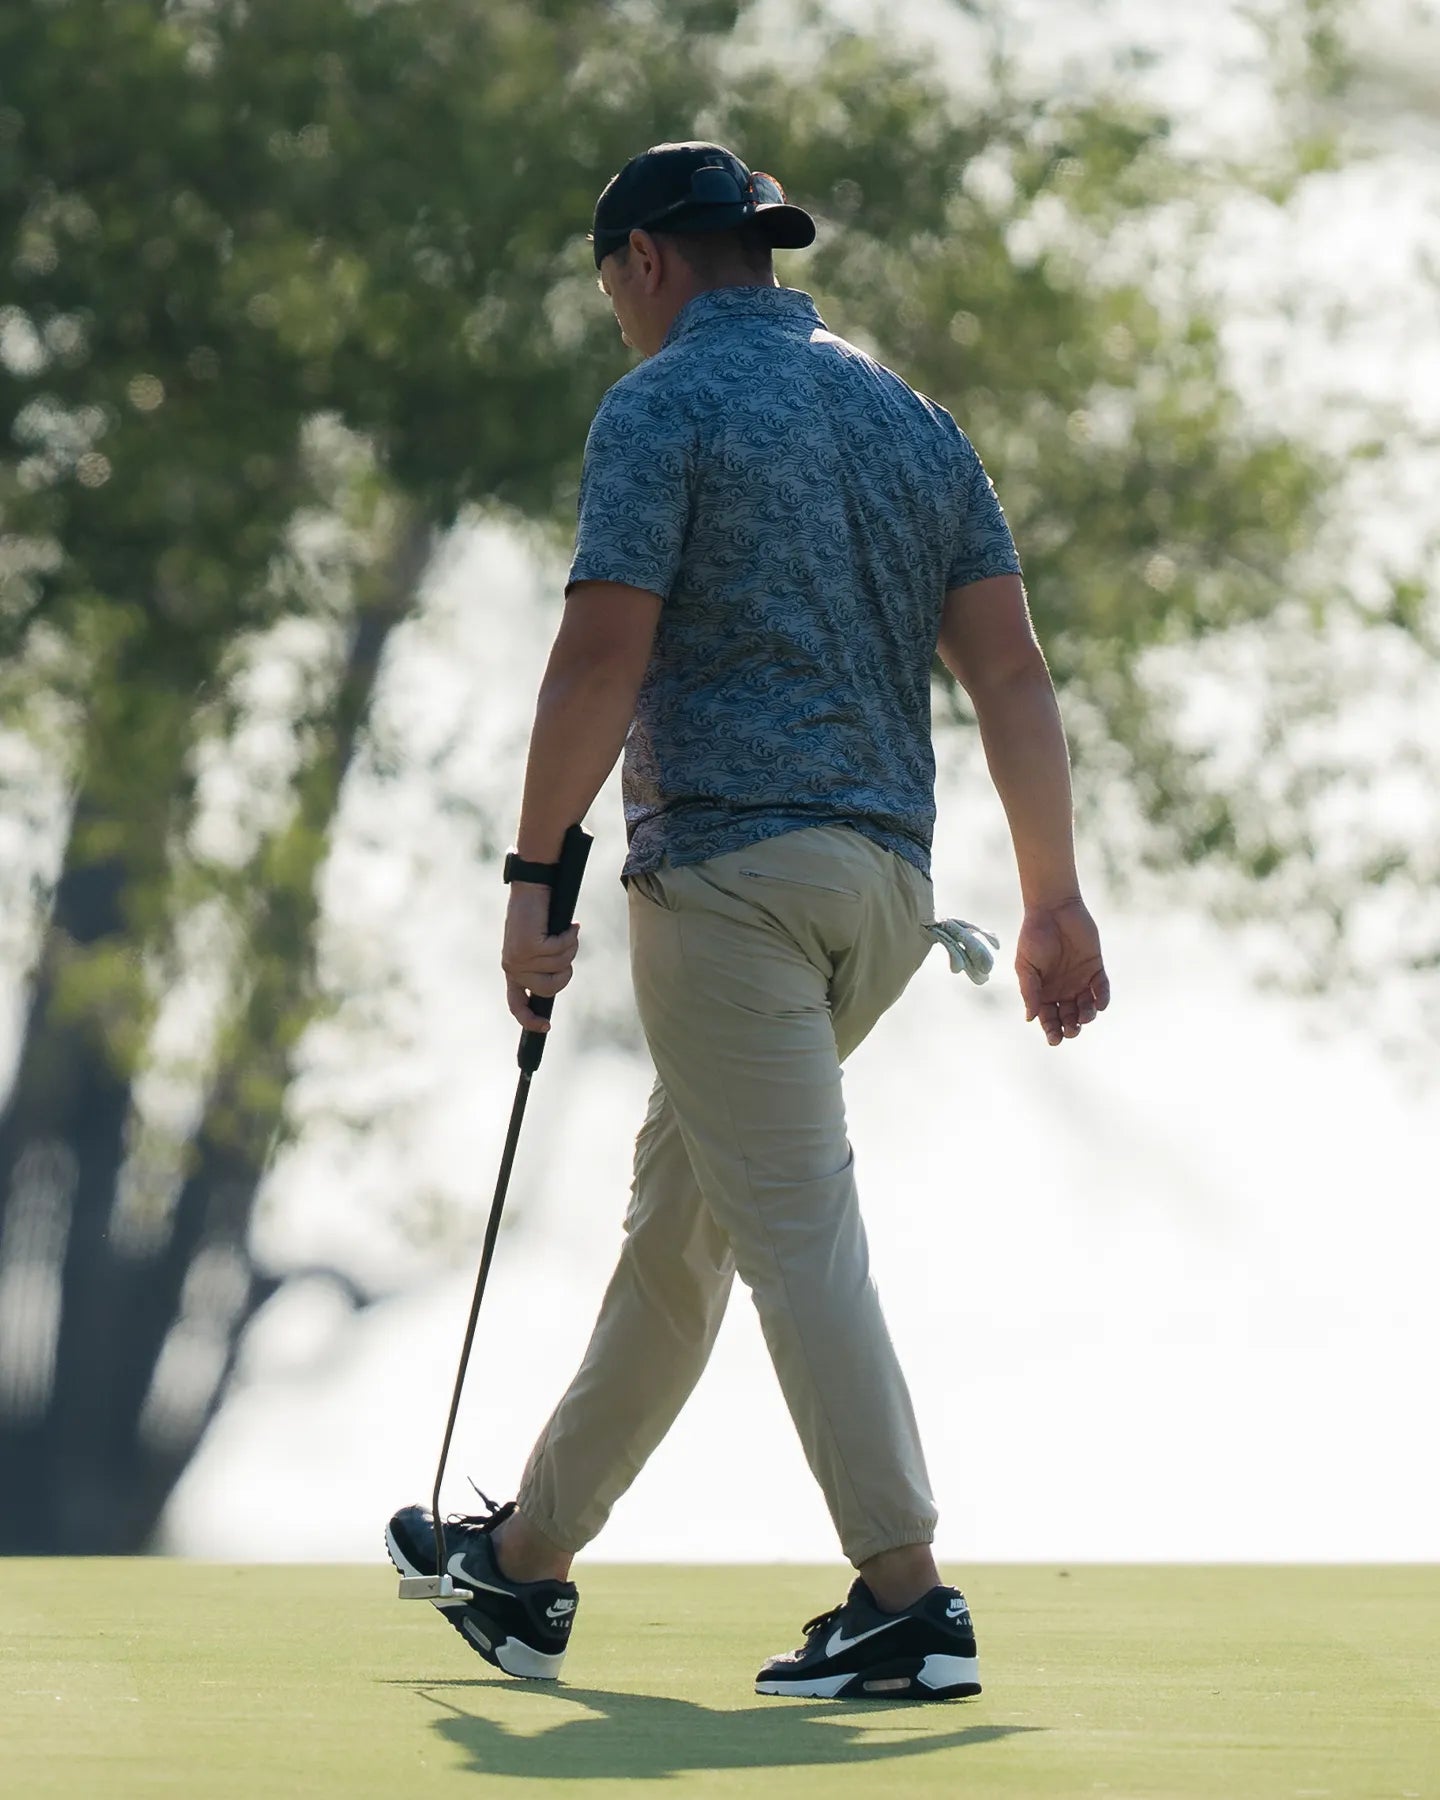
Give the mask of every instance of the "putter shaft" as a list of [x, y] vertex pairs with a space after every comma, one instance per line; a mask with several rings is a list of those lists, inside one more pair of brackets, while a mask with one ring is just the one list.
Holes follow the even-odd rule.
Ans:
[[437, 1577], [446, 1575], [443, 1526], [440, 1508], [440, 1492], [481, 1306], [498, 1236], [504, 1205], [532, 1076], [530, 1071], [522, 1069], [518, 1083], [496, 1188], [483, 1245], [482, 1254], [444, 1434], [432, 1495], [432, 1516], [435, 1540]]
[[[479, 1315], [498, 1236], [515, 1153], [532, 1077], [541, 1064], [547, 1033], [523, 1029], [517, 1059], [520, 1072], [497, 1183], [485, 1235], [479, 1269], [438, 1462], [432, 1496], [432, 1514], [436, 1559], [436, 1581], [446, 1580], [444, 1529], [440, 1507], [440, 1493]], [[566, 829], [549, 906], [548, 933], [554, 937], [570, 928], [592, 840], [578, 822]], [[555, 996], [530, 995], [530, 1010], [547, 1020], [552, 1016]]]

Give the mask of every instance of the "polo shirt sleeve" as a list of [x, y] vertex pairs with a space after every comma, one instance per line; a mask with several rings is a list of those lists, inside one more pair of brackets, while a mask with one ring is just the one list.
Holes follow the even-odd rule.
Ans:
[[946, 585], [953, 588], [998, 575], [1022, 572], [1019, 557], [995, 488], [967, 436], [956, 427], [960, 445], [958, 484], [957, 529]]
[[627, 394], [622, 383], [605, 396], [592, 422], [585, 448], [579, 496], [576, 547], [565, 590], [578, 581], [595, 580], [628, 584], [667, 599], [677, 576], [691, 513], [693, 460], [690, 427], [673, 406], [663, 409], [659, 397]]

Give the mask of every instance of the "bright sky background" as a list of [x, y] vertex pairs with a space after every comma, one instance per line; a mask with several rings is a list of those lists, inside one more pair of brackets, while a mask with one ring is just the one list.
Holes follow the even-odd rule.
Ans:
[[[1184, 916], [1125, 911], [1091, 880], [1116, 996], [1098, 1028], [1053, 1053], [1024, 1021], [1004, 963], [985, 991], [951, 975], [940, 949], [846, 1069], [851, 1131], [881, 1293], [913, 1387], [943, 1512], [939, 1549], [954, 1559], [1432, 1559], [1440, 1554], [1440, 1488], [1430, 1418], [1437, 1353], [1437, 1092], [1404, 1084], [1380, 1056], [1363, 1010], [1323, 1014], [1254, 991], [1220, 929]], [[241, 1383], [177, 1494], [167, 1522], [171, 1548], [210, 1557], [380, 1559], [384, 1518], [428, 1491], [516, 1073], [497, 960], [504, 898], [493, 865], [478, 862], [471, 808], [487, 801], [513, 831], [520, 761], [564, 574], [485, 529], [461, 536], [385, 670], [382, 727], [400, 754], [393, 780], [351, 784], [326, 889], [330, 968], [364, 997], [308, 1039], [298, 1146], [275, 1169], [259, 1230], [262, 1252], [284, 1260], [335, 1262], [396, 1295], [351, 1324], [322, 1283], [282, 1296], [251, 1336]], [[595, 1020], [628, 1009], [618, 770], [586, 821], [597, 837], [581, 907], [585, 948], [530, 1102], [507, 1226], [481, 1326], [447, 1494], [463, 1510], [465, 1472], [502, 1498], [583, 1348], [618, 1240], [634, 1138], [651, 1080], [647, 1058], [603, 1046]], [[1373, 165], [1316, 185], [1293, 210], [1237, 206], [1214, 277], [1236, 309], [1231, 350], [1256, 403], [1295, 417], [1334, 418], [1333, 384], [1440, 413], [1440, 331], [1413, 269], [1440, 222], [1440, 179], [1403, 144]], [[747, 1297], [738, 1289], [712, 1367], [688, 1410], [593, 1550], [612, 1558], [832, 1559], [834, 1539], [782, 1406]], [[1240, 7], [1019, 3], [1014, 31], [1038, 80], [1076, 79], [1126, 32], [1156, 45], [1155, 90], [1202, 134], [1266, 130], [1268, 81]], [[997, 802], [969, 762], [941, 770], [935, 861], [937, 906], [999, 930], [1012, 954], [1018, 901]], [[966, 38], [951, 9], [917, 1], [885, 8], [886, 29], [932, 34], [962, 79]], [[1339, 291], [1358, 304], [1340, 353], [1324, 349], [1322, 299]], [[1433, 499], [1425, 486], [1375, 501], [1401, 533]], [[1281, 330], [1271, 302], [1283, 289], [1304, 302]]]

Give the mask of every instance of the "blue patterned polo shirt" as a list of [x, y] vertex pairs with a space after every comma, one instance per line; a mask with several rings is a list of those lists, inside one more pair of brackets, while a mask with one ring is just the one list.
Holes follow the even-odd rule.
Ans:
[[703, 292], [681, 310], [659, 351], [624, 375], [601, 400], [585, 444], [576, 549], [568, 581], [617, 581], [655, 592], [665, 602], [625, 748], [621, 785], [629, 850], [620, 875], [693, 863], [810, 825], [849, 826], [930, 874], [935, 768], [931, 735], [931, 672], [945, 590], [1020, 567], [1000, 503], [975, 451], [950, 414], [858, 348], [827, 330], [808, 294], [790, 288], [734, 287]]

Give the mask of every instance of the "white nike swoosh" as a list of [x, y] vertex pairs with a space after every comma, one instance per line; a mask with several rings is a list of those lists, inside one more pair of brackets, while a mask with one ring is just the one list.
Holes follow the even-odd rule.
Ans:
[[899, 1618], [886, 1621], [867, 1631], [850, 1638], [844, 1637], [842, 1631], [837, 1627], [826, 1647], [826, 1657], [835, 1657], [852, 1647], [890, 1628], [899, 1622]]
[[513, 1597], [508, 1589], [498, 1587], [475, 1578], [469, 1574], [464, 1565], [463, 1553], [458, 1552], [451, 1555], [447, 1564], [448, 1571], [458, 1582], [471, 1589], [480, 1589], [501, 1595], [508, 1598]]

